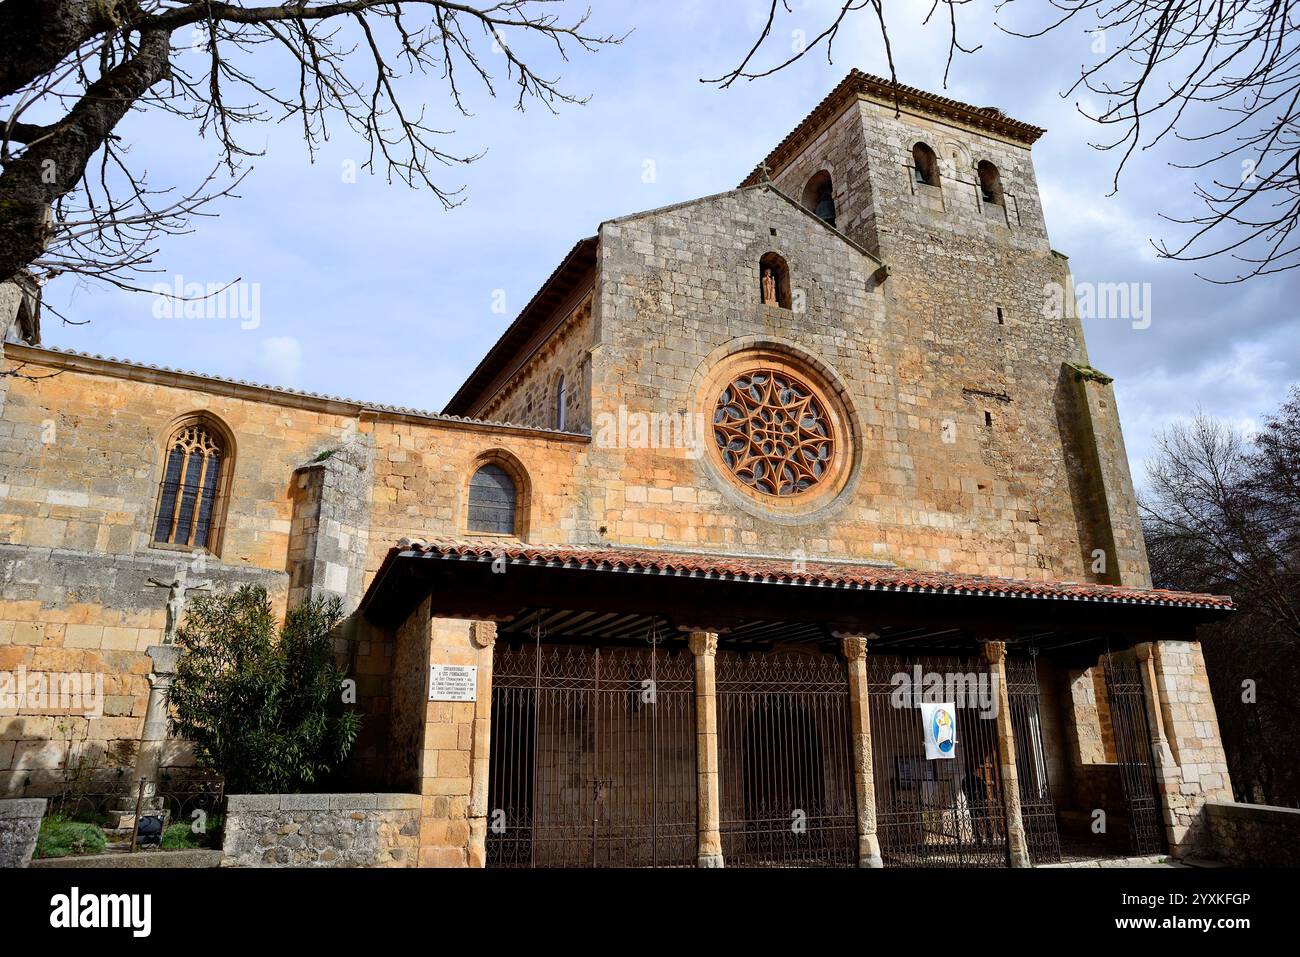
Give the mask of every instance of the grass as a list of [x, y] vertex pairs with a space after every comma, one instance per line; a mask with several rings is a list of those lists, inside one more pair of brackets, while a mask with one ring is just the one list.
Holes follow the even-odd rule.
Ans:
[[206, 832], [194, 834], [191, 823], [184, 821], [176, 821], [165, 828], [161, 840], [161, 849], [166, 850], [180, 850], [202, 848], [220, 848], [223, 819], [219, 814], [208, 818]]
[[45, 818], [42, 822], [37, 842], [36, 856], [40, 858], [51, 858], [102, 853], [105, 849], [107, 842], [103, 829], [96, 824], [69, 820], [58, 815]]

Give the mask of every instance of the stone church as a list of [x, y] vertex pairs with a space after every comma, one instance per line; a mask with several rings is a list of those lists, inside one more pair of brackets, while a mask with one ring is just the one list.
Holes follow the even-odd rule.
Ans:
[[349, 614], [336, 645], [357, 683], [365, 727], [337, 789], [413, 796], [420, 866], [1029, 866], [1076, 854], [1192, 854], [1203, 832], [1202, 803], [1232, 796], [1196, 627], [1233, 611], [1230, 598], [1153, 590], [1110, 378], [1090, 366], [1064, 255], [1050, 248], [1030, 151], [1043, 130], [1003, 114], [852, 71], [734, 190], [604, 222], [576, 244], [438, 414], [44, 347], [24, 296], [10, 297], [0, 385], [0, 674], [103, 675], [103, 715], [80, 716], [50, 707], [0, 710], [0, 797], [57, 794], [74, 766], [131, 781], [145, 752], [169, 774], [194, 762], [153, 711], [176, 664], [165, 640], [191, 589], [265, 585], [280, 611], [312, 596], [341, 595]]

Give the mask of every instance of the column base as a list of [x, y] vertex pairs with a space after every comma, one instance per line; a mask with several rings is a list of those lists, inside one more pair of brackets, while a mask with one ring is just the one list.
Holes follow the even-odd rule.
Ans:
[[861, 833], [859, 839], [859, 868], [884, 868], [878, 838], [874, 831], [867, 833]]
[[1010, 852], [1010, 867], [1015, 868], [1030, 868], [1033, 866], [1027, 851], [1023, 850], [1014, 850]]
[[711, 869], [724, 868], [724, 859], [722, 854], [708, 854], [706, 855], [700, 855], [697, 863], [697, 867], [703, 869]]

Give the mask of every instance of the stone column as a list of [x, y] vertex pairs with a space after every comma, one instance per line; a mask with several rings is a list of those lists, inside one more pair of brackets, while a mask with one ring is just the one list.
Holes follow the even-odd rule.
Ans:
[[882, 868], [883, 864], [876, 828], [876, 814], [867, 671], [867, 636], [842, 634], [837, 633], [847, 665], [849, 681], [851, 712], [851, 734], [855, 781], [856, 803], [858, 815], [859, 868]]
[[[494, 622], [464, 618], [427, 617], [431, 607], [426, 600], [399, 630], [398, 643], [410, 643], [413, 654], [402, 660], [421, 664], [407, 676], [394, 675], [394, 722], [401, 726], [396, 757], [411, 756], [411, 745], [415, 746], [417, 788], [422, 797], [418, 864], [422, 867], [476, 867], [485, 865], [486, 833], [489, 815], [487, 789], [490, 722], [492, 657], [496, 631]], [[475, 700], [429, 700], [430, 665], [476, 666]], [[396, 688], [397, 683], [410, 680], [410, 688]]]
[[471, 788], [469, 806], [469, 838], [468, 863], [470, 867], [484, 867], [486, 862], [486, 835], [489, 813], [488, 800], [491, 735], [491, 716], [493, 652], [497, 634], [497, 623], [493, 621], [475, 621], [471, 627], [471, 637], [475, 646], [481, 650], [477, 675], [477, 705], [473, 725], [471, 755]]
[[181, 647], [169, 644], [151, 646], [146, 650], [153, 664], [148, 679], [150, 687], [145, 716], [130, 789], [110, 812], [115, 828], [133, 827], [139, 781], [144, 778], [143, 809], [155, 810], [158, 779], [168, 733], [169, 693], [174, 680], [181, 653]]
[[690, 631], [688, 640], [690, 649], [695, 656], [697, 748], [698, 843], [698, 866], [702, 868], [722, 868], [724, 864], [720, 834], [720, 789], [715, 666], [718, 637], [716, 632]]
[[165, 744], [168, 734], [168, 714], [169, 694], [180, 659], [181, 649], [175, 645], [155, 645], [146, 649], [152, 663], [152, 669], [149, 677], [150, 689], [140, 747], [136, 763], [136, 781], [143, 777], [147, 781], [145, 790], [146, 798], [152, 798], [155, 792]]
[[996, 684], [997, 698], [997, 740], [1001, 769], [1001, 777], [1010, 867], [1031, 867], [1022, 817], [1016, 763], [1016, 747], [1005, 672], [1005, 641], [984, 641], [982, 648], [992, 677]]

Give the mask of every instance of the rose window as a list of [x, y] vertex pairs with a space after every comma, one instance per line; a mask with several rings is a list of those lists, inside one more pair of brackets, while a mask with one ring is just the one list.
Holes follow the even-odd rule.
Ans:
[[742, 483], [762, 493], [781, 497], [797, 495], [817, 485], [829, 471], [835, 446], [830, 422], [823, 406], [808, 386], [786, 373], [768, 369], [750, 370], [736, 377], [719, 397], [714, 418], [715, 437], [725, 465]]

